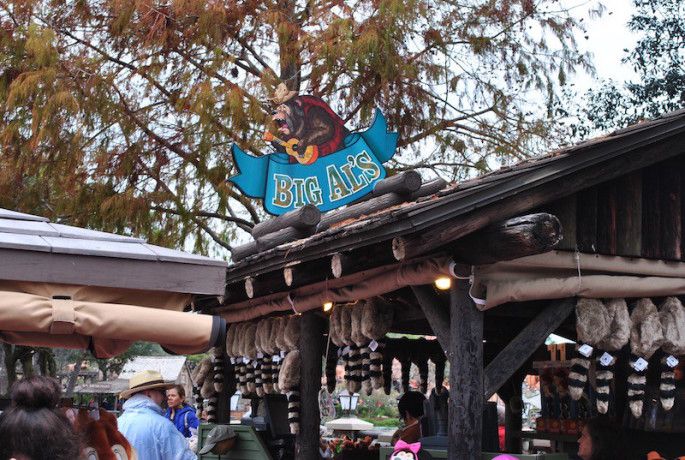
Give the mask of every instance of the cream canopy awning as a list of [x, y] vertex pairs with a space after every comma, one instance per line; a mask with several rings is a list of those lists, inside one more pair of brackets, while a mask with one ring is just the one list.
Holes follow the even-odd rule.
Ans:
[[604, 298], [656, 297], [685, 294], [685, 263], [646, 259], [562, 251], [551, 251], [546, 253], [483, 266], [474, 267], [474, 281], [471, 291], [472, 296], [481, 309], [489, 309], [508, 302], [516, 302], [545, 299], [557, 299], [571, 297]]
[[204, 352], [225, 338], [225, 321], [218, 317], [184, 312], [197, 296], [221, 296], [224, 292], [226, 262], [150, 245], [139, 239], [50, 223], [43, 218], [0, 209], [0, 341], [24, 345], [71, 348], [89, 348], [98, 357], [109, 357], [121, 353], [137, 340], [156, 342], [171, 352], [181, 354]]

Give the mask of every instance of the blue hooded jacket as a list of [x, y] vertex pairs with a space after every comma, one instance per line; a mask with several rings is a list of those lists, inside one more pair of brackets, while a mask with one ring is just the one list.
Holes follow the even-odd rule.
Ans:
[[173, 420], [171, 417], [171, 408], [168, 408], [166, 412], [165, 417], [170, 420], [183, 435], [185, 438], [191, 437], [190, 428], [194, 428], [197, 429], [200, 423], [193, 408], [185, 404], [183, 404], [181, 408], [175, 410]]
[[153, 400], [142, 394], [135, 394], [123, 404], [124, 413], [118, 418], [119, 430], [128, 440], [137, 452], [137, 457], [142, 460], [196, 460], [196, 456], [190, 449], [187, 441], [171, 422], [162, 415], [163, 411]]

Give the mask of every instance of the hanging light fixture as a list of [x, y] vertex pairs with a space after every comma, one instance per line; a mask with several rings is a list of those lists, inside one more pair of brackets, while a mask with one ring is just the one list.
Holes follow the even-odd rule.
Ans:
[[327, 301], [323, 303], [322, 307], [324, 312], [328, 312], [332, 310], [333, 306], [333, 302], [329, 301]]
[[441, 276], [437, 278], [436, 278], [434, 282], [435, 285], [437, 289], [442, 290], [446, 290], [450, 289], [452, 284], [452, 280], [450, 277], [446, 276]]

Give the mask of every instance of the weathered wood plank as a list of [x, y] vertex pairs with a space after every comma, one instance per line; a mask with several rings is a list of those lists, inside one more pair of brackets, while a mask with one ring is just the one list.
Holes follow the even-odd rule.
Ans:
[[643, 257], [656, 259], [660, 258], [661, 252], [661, 224], [660, 217], [661, 211], [660, 202], [660, 184], [659, 169], [658, 165], [654, 165], [643, 170], [642, 193], [642, 244], [641, 253]]
[[330, 272], [336, 278], [371, 268], [395, 263], [390, 242], [384, 242], [371, 246], [365, 246], [343, 253], [337, 253], [332, 256], [330, 263]]
[[[561, 226], [558, 219], [554, 215], [543, 213], [537, 213], [513, 218], [485, 228], [456, 241], [450, 246], [449, 250], [457, 261], [472, 264], [485, 264], [503, 260], [508, 260], [549, 251], [561, 240]], [[411, 242], [401, 237], [395, 237], [392, 244], [393, 254], [397, 260], [404, 260], [411, 251]]]
[[659, 164], [660, 195], [659, 198], [660, 206], [661, 252], [661, 258], [669, 260], [680, 260], [682, 257], [682, 249], [681, 245], [682, 233], [681, 194], [681, 183], [680, 158], [675, 158], [663, 162]]
[[421, 175], [416, 171], [410, 170], [378, 181], [371, 192], [358, 200], [356, 200], [354, 204], [369, 200], [370, 199], [390, 193], [405, 194], [410, 194], [418, 190], [422, 184], [422, 180]]
[[617, 179], [617, 232], [619, 236], [617, 243], [617, 254], [624, 256], [641, 257], [642, 235], [642, 171], [635, 171], [635, 172], [625, 175]]
[[577, 210], [577, 222], [576, 226], [577, 230], [578, 249], [582, 252], [593, 253], [597, 252], [597, 187], [592, 187], [582, 191], [577, 194], [578, 199]]
[[549, 305], [540, 313], [510, 342], [486, 368], [484, 374], [484, 391], [483, 396], [485, 400], [489, 399], [513, 374], [532, 354], [544, 341], [550, 334], [560, 326], [573, 310], [576, 302], [574, 298], [551, 301]]
[[453, 283], [450, 293], [450, 324], [451, 338], [448, 356], [450, 363], [450, 383], [448, 460], [479, 460], [481, 455], [482, 421], [484, 403], [483, 394], [483, 313], [476, 308], [469, 295], [469, 283], [465, 282]]
[[617, 185], [615, 181], [611, 181], [599, 186], [597, 192], [597, 252], [601, 254], [615, 255], [617, 251]]
[[412, 290], [435, 336], [444, 350], [450, 350], [450, 321], [449, 302], [437, 295], [431, 285], [425, 285], [421, 286], [412, 286]]
[[313, 310], [300, 315], [300, 327], [299, 348], [301, 363], [300, 386], [300, 431], [296, 438], [296, 459], [301, 460], [320, 460], [319, 448], [320, 434], [320, 416], [318, 400], [318, 395], [321, 387], [323, 346], [322, 338], [323, 330], [323, 321]]

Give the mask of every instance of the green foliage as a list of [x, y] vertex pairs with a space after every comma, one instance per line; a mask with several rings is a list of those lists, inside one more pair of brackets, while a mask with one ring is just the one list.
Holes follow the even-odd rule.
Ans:
[[[612, 81], [595, 90], [591, 90], [585, 95], [583, 103], [574, 107], [580, 122], [572, 125], [572, 134], [577, 137], [585, 137], [596, 129], [602, 131], [625, 127], [644, 119], [655, 118], [667, 112], [685, 107], [685, 3], [680, 0], [633, 0], [635, 9], [627, 27], [639, 36], [635, 48], [631, 50], [626, 49], [622, 61], [631, 65], [638, 76], [637, 81], [629, 81], [620, 84]], [[567, 115], [574, 110], [563, 110], [562, 114]]]
[[545, 113], [529, 111], [535, 93], [548, 99], [577, 67], [588, 67], [586, 57], [577, 53], [573, 34], [579, 24], [554, 2], [526, 0], [470, 0], [462, 2], [438, 2], [426, 0], [357, 0], [206, 2], [175, 0], [167, 2], [8, 0], [0, 6], [0, 206], [39, 213], [58, 221], [110, 231], [140, 235], [156, 244], [191, 247], [204, 254], [221, 247], [230, 250], [232, 240], [264, 216], [259, 207], [224, 180], [233, 168], [229, 147], [233, 141], [255, 154], [268, 150], [261, 137], [270, 117], [267, 98], [279, 80], [293, 88], [325, 98], [354, 129], [369, 124], [375, 105], [386, 113], [391, 128], [399, 131], [401, 152], [392, 169], [427, 168], [455, 179], [488, 169], [492, 156], [504, 162], [528, 156], [545, 145], [551, 122]]
[[95, 359], [97, 365], [103, 376], [103, 380], [107, 380], [110, 375], [120, 373], [127, 362], [138, 356], [162, 356], [166, 354], [158, 344], [146, 342], [134, 342], [129, 349], [116, 357], [104, 359]]

